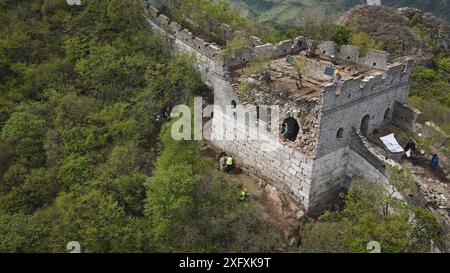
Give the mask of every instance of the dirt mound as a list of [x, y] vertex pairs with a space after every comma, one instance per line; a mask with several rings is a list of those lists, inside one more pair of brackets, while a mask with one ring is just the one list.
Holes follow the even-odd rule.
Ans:
[[[233, 181], [241, 185], [248, 190], [249, 195], [251, 199], [259, 204], [263, 207], [266, 220], [279, 226], [283, 234], [283, 239], [285, 240], [283, 249], [279, 249], [284, 252], [289, 250], [289, 249], [297, 247], [299, 242], [299, 220], [307, 218], [305, 211], [302, 205], [291, 196], [281, 191], [275, 187], [253, 176], [250, 176], [244, 173], [237, 167], [233, 172], [224, 174], [225, 178], [230, 181]], [[209, 157], [216, 162], [225, 154], [206, 142], [202, 142], [202, 154]]]

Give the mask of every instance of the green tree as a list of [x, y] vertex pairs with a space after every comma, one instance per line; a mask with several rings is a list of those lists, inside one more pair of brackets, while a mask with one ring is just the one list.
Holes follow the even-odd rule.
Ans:
[[150, 234], [158, 250], [162, 251], [213, 252], [236, 251], [264, 251], [278, 245], [281, 240], [279, 231], [275, 225], [262, 221], [262, 209], [252, 202], [244, 203], [239, 200], [239, 193], [241, 189], [238, 185], [224, 180], [221, 174], [216, 172], [212, 163], [200, 155], [198, 143], [190, 141], [174, 141], [171, 137], [169, 123], [161, 133], [162, 149], [157, 161], [156, 167], [152, 177], [146, 182], [147, 194], [147, 200], [145, 206], [145, 213], [151, 224]]
[[17, 162], [9, 167], [7, 171], [4, 174], [2, 178], [1, 189], [3, 192], [7, 192], [11, 190], [14, 186], [18, 186], [24, 183], [25, 177], [28, 173], [29, 171], [23, 163], [19, 162]]
[[145, 197], [146, 197], [144, 184], [148, 177], [139, 171], [140, 163], [142, 163], [139, 153], [139, 149], [132, 143], [127, 143], [126, 145], [114, 147], [108, 160], [99, 170], [99, 174], [94, 184], [100, 188], [104, 192], [112, 196], [124, 209], [126, 213], [138, 216], [142, 216]]
[[161, 135], [162, 144], [164, 148], [157, 161], [155, 170], [152, 176], [146, 184], [147, 192], [147, 202], [145, 206], [145, 212], [152, 220], [152, 227], [156, 241], [162, 244], [175, 244], [176, 239], [175, 235], [182, 231], [187, 222], [191, 220], [193, 216], [193, 196], [196, 185], [200, 180], [200, 176], [208, 165], [207, 161], [199, 156], [197, 151], [198, 147], [196, 142], [186, 141], [176, 141], [172, 140], [170, 126], [166, 126]]
[[191, 250], [193, 245], [200, 246], [192, 250], [200, 249], [206, 252], [216, 252], [220, 253], [227, 252], [267, 252], [275, 249], [284, 243], [283, 233], [280, 227], [274, 222], [268, 221], [264, 217], [266, 211], [260, 204], [254, 201], [243, 202], [238, 198], [238, 194], [242, 189], [242, 185], [237, 184], [223, 179], [222, 174], [212, 170], [203, 177], [201, 182], [197, 185], [195, 194], [196, 214], [199, 220], [195, 221], [198, 232], [196, 241], [189, 237], [183, 241], [186, 244], [185, 249]]
[[349, 39], [350, 44], [356, 46], [360, 48], [360, 57], [364, 57], [367, 53], [369, 49], [377, 49], [381, 50], [383, 47], [383, 43], [380, 41], [378, 41], [373, 38], [368, 34], [364, 32], [358, 32], [353, 32], [350, 37], [350, 41]]
[[345, 45], [349, 43], [352, 32], [353, 31], [349, 29], [344, 26], [340, 25], [335, 25], [336, 30], [333, 37], [333, 41], [337, 43], [339, 45]]
[[33, 166], [38, 166], [44, 163], [45, 159], [43, 155], [43, 143], [45, 132], [45, 124], [43, 120], [36, 116], [25, 112], [14, 112], [11, 116], [2, 129], [1, 139], [4, 141], [15, 144], [15, 152], [17, 157], [25, 159]]
[[[431, 240], [438, 242], [442, 241], [441, 231], [436, 216], [427, 210], [408, 205], [405, 201], [399, 200], [389, 192], [389, 188], [379, 182], [365, 181], [354, 181], [344, 199], [346, 207], [341, 211], [324, 213], [320, 218], [320, 222], [316, 224], [304, 224], [302, 228], [302, 244], [300, 250], [304, 252], [319, 252], [323, 251], [338, 252], [367, 252], [367, 242], [376, 241], [380, 243], [382, 252], [428, 252]], [[333, 237], [331, 245], [327, 245], [329, 238]], [[405, 177], [397, 173], [391, 177]], [[330, 232], [336, 235], [330, 236]]]
[[299, 79], [300, 87], [303, 87], [303, 79], [304, 75], [309, 73], [310, 71], [310, 67], [308, 63], [304, 60], [296, 59], [293, 64], [293, 65], [297, 72], [297, 75]]
[[52, 170], [47, 170], [43, 168], [38, 169], [33, 169], [29, 174], [24, 174], [21, 183], [12, 187], [7, 191], [0, 195], [0, 210], [10, 213], [19, 213], [32, 214], [38, 209], [51, 204], [60, 188], [55, 177]]
[[[278, 230], [264, 221], [263, 210], [253, 202], [242, 204], [238, 199], [239, 185], [225, 182], [221, 174], [214, 172], [212, 163], [200, 155], [199, 142], [175, 142], [166, 134], [158, 135], [171, 107], [181, 102], [189, 103], [194, 95], [207, 91], [198, 72], [195, 58], [191, 54], [172, 58], [173, 41], [152, 31], [142, 15], [142, 0], [84, 1], [82, 7], [74, 8], [59, 0], [31, 1], [0, 1], [0, 238], [0, 250], [15, 252], [65, 252], [68, 241], [80, 241], [83, 252], [194, 251], [261, 251], [274, 248], [281, 241]], [[189, 23], [188, 15], [200, 20], [193, 30], [212, 33], [223, 30], [208, 28], [223, 22], [252, 34], [258, 31], [251, 23], [239, 16], [224, 1], [191, 0], [175, 1], [179, 11], [191, 10], [191, 13], [178, 13]], [[157, 151], [159, 156], [155, 165]]]
[[32, 222], [31, 217], [21, 214], [8, 215], [0, 212], [0, 252], [5, 253], [32, 252], [36, 251], [36, 247], [38, 243], [42, 237], [43, 227], [39, 225]]
[[94, 99], [90, 97], [77, 95], [75, 92], [69, 92], [63, 95], [57, 94], [52, 94], [50, 98], [50, 103], [55, 104], [55, 117], [54, 122], [57, 129], [63, 129], [71, 127], [78, 125], [84, 125], [88, 122], [87, 117], [91, 114], [97, 111], [101, 106], [99, 102]]
[[[450, 74], [449, 70], [450, 64], [450, 58], [437, 58], [435, 61], [436, 64], [435, 67], [430, 68], [422, 66], [417, 66], [413, 74], [413, 78], [414, 80], [411, 89], [412, 89], [411, 94], [414, 96], [418, 96], [425, 99], [429, 101], [436, 101], [440, 102], [443, 106], [450, 107], [450, 96], [448, 91], [450, 87]], [[424, 112], [428, 112], [431, 110], [422, 107], [420, 110], [424, 110]], [[448, 123], [448, 120], [445, 121]], [[435, 118], [434, 116], [431, 118]]]
[[76, 185], [79, 185], [84, 183], [91, 178], [93, 169], [93, 165], [90, 159], [84, 156], [75, 155], [71, 155], [66, 159], [60, 169], [59, 169], [57, 178], [65, 189], [69, 190]]
[[122, 208], [109, 196], [103, 194], [99, 191], [94, 190], [86, 192], [74, 192], [60, 195], [56, 200], [54, 206], [46, 210], [40, 212], [34, 216], [36, 222], [45, 226], [45, 236], [41, 240], [42, 245], [40, 247], [46, 251], [57, 252], [65, 252], [67, 243], [71, 241], [78, 241], [81, 245], [82, 252], [134, 252], [139, 251], [140, 245], [139, 238], [139, 231], [136, 230], [129, 218], [127, 218]]

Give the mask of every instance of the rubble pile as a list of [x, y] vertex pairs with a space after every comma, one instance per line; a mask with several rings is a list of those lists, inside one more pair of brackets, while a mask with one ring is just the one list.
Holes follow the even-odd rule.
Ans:
[[[450, 205], [445, 195], [445, 191], [440, 187], [438, 187], [434, 186], [429, 183], [428, 185], [422, 182], [418, 181], [418, 182], [420, 189], [421, 194], [423, 195], [427, 203], [427, 205], [431, 205], [433, 208], [438, 209], [450, 210]], [[447, 185], [436, 180], [432, 181], [439, 184], [443, 187], [447, 187]], [[429, 177], [428, 182], [432, 182], [430, 178]]]
[[[234, 72], [239, 76], [230, 77], [231, 84], [236, 94], [243, 105], [254, 105], [265, 106], [278, 105], [281, 111], [280, 124], [282, 124], [284, 119], [288, 117], [293, 117], [299, 123], [300, 131], [297, 139], [293, 142], [286, 142], [285, 144], [300, 151], [305, 154], [310, 155], [314, 153], [318, 141], [319, 119], [321, 111], [320, 100], [320, 87], [323, 81], [330, 79], [315, 79], [306, 74], [303, 80], [303, 86], [301, 86], [298, 74], [292, 66], [286, 63], [285, 59], [278, 59], [271, 62], [270, 69], [271, 82], [268, 83], [261, 74], [242, 74], [237, 70]], [[241, 89], [245, 86], [245, 90]]]
[[298, 234], [299, 222], [305, 215], [304, 210], [299, 207], [292, 199], [290, 196], [279, 191], [277, 188], [267, 184], [266, 186], [262, 186], [267, 197], [273, 205], [277, 213], [282, 216], [289, 228], [285, 229], [283, 233], [285, 238], [289, 243], [290, 246], [298, 246], [299, 240], [298, 242], [299, 237]]

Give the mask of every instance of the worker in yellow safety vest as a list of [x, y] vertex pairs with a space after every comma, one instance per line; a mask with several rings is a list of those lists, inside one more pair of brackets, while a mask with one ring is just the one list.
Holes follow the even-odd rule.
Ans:
[[334, 75], [335, 77], [334, 80], [336, 84], [340, 79], [341, 81], [341, 71], [338, 69], [335, 70], [335, 75]]
[[229, 157], [228, 155], [226, 163], [227, 167], [226, 169], [228, 173], [229, 172], [232, 171], [233, 167], [233, 159], [230, 155]]
[[248, 191], [245, 187], [240, 193], [240, 199], [241, 201], [245, 201], [248, 197]]

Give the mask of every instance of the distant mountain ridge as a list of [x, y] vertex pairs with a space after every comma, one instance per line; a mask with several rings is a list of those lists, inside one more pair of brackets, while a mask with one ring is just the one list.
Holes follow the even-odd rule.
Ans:
[[[275, 23], [283, 25], [294, 25], [303, 18], [310, 16], [320, 15], [324, 15], [336, 21], [345, 11], [357, 5], [366, 4], [366, 0], [226, 0], [240, 11], [241, 15], [261, 23]], [[418, 8], [426, 12], [430, 12], [450, 22], [450, 0], [382, 0], [383, 5], [396, 8], [405, 6]]]

